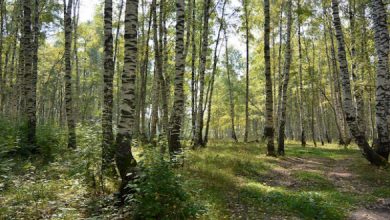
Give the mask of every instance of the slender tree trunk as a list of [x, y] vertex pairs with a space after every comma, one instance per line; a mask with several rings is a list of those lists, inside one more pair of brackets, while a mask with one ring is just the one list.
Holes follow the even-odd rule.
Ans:
[[72, 10], [73, 0], [68, 0], [68, 4], [66, 4], [66, 0], [64, 0], [64, 15], [65, 37], [65, 50], [64, 54], [65, 62], [65, 96], [66, 114], [68, 129], [68, 147], [74, 149], [76, 148], [76, 123], [75, 119], [73, 102], [72, 93], [72, 80], [71, 55], [72, 31], [72, 16], [71, 18]]
[[356, 113], [353, 106], [351, 90], [348, 68], [344, 43], [344, 38], [341, 25], [341, 20], [339, 16], [339, 8], [337, 0], [332, 0], [333, 20], [334, 25], [336, 32], [336, 36], [338, 43], [338, 55], [340, 71], [341, 72], [340, 76], [342, 83], [343, 92], [344, 110], [346, 114], [347, 123], [354, 138], [364, 157], [373, 164], [379, 166], [387, 166], [387, 160], [383, 157], [375, 152], [370, 146], [367, 141], [365, 135], [360, 130], [357, 122]]
[[374, 23], [374, 35], [375, 45], [378, 61], [376, 71], [376, 124], [378, 135], [378, 142], [376, 148], [377, 153], [387, 160], [389, 159], [390, 145], [389, 129], [390, 115], [390, 85], [389, 62], [390, 41], [388, 28], [386, 7], [382, 1], [383, 0], [372, 0], [371, 3], [372, 16]]
[[113, 79], [114, 73], [113, 50], [112, 18], [112, 0], [105, 0], [104, 5], [104, 71], [103, 78], [104, 82], [103, 103], [102, 126], [102, 132], [103, 136], [102, 145], [102, 169], [103, 173], [106, 172], [115, 173], [114, 162], [115, 151], [113, 147], [114, 139], [113, 129], [112, 125], [113, 113]]
[[[301, 134], [300, 136], [301, 144], [304, 148], [306, 145], [305, 123], [305, 113], [304, 109], [303, 92], [303, 86], [302, 67], [302, 55], [301, 36], [301, 29], [300, 22], [301, 24], [300, 14], [298, 14], [297, 25], [298, 23], [298, 39], [299, 67], [299, 114], [300, 128]], [[298, 0], [298, 13], [300, 10], [300, 0]]]
[[[76, 106], [80, 106], [80, 69], [79, 65], [78, 46], [78, 27], [80, 8], [80, 0], [76, 0], [76, 1], [74, 5], [73, 30], [74, 31], [73, 38], [73, 48], [74, 60], [76, 76], [75, 88], [76, 90], [75, 100]], [[75, 119], [78, 120], [79, 112], [79, 108], [75, 108]]]
[[28, 129], [27, 138], [28, 143], [31, 147], [31, 153], [36, 153], [37, 152], [35, 131], [36, 129], [36, 76], [34, 76], [35, 72], [33, 72], [33, 57], [34, 45], [32, 41], [33, 39], [31, 25], [32, 27], [31, 1], [25, 0], [23, 2], [23, 28], [24, 56], [24, 78], [26, 87], [25, 88], [26, 105], [26, 109], [25, 115], [27, 118], [27, 125]]
[[280, 120], [279, 124], [278, 147], [278, 154], [283, 156], [285, 152], [284, 147], [285, 131], [286, 115], [287, 95], [289, 79], [289, 75], [291, 62], [291, 37], [292, 15], [292, 0], [289, 0], [287, 4], [288, 9], [287, 20], [288, 18], [287, 25], [287, 36], [286, 43], [285, 58], [283, 73], [283, 78], [282, 93], [280, 94], [281, 98], [281, 112], [279, 120]]
[[140, 134], [143, 139], [145, 139], [146, 135], [146, 127], [145, 123], [146, 111], [146, 93], [148, 69], [149, 57], [149, 42], [151, 29], [152, 15], [153, 10], [150, 9], [149, 15], [148, 26], [145, 43], [145, 47], [144, 54], [141, 71], [141, 75], [140, 102]]
[[247, 0], [243, 0], [244, 13], [245, 19], [245, 27], [246, 35], [245, 33], [246, 41], [246, 85], [245, 104], [245, 126], [244, 141], [245, 143], [248, 142], [249, 124], [249, 23], [248, 4]]
[[159, 97], [159, 71], [157, 66], [158, 66], [157, 62], [159, 62], [157, 58], [159, 53], [157, 37], [157, 25], [156, 4], [156, 0], [153, 0], [152, 3], [151, 8], [153, 15], [152, 14], [153, 24], [153, 38], [155, 54], [155, 59], [156, 57], [154, 68], [154, 72], [153, 87], [152, 85], [153, 90], [151, 120], [151, 126], [150, 139], [153, 144], [155, 144], [155, 140], [157, 132], [158, 115]]
[[3, 66], [2, 62], [3, 58], [3, 47], [4, 23], [4, 8], [5, 2], [4, 0], [0, 0], [0, 44], [0, 113], [2, 113], [4, 108], [5, 102], [4, 98], [5, 92], [6, 79], [5, 78], [6, 71], [4, 68], [4, 78], [3, 75]]
[[207, 55], [208, 45], [209, 26], [210, 4], [210, 0], [204, 0], [203, 21], [203, 27], [202, 40], [200, 57], [199, 78], [200, 85], [199, 90], [198, 112], [197, 113], [197, 122], [196, 126], [197, 126], [194, 144], [194, 147], [204, 146], [203, 139], [203, 113], [204, 115], [203, 109], [204, 95], [205, 75]]
[[[115, 39], [114, 48], [114, 57], [113, 55], [114, 70], [117, 74], [116, 84], [118, 88], [120, 87], [120, 79], [121, 81], [119, 66], [119, 61], [118, 63], [117, 58], [119, 39], [119, 34], [120, 30], [122, 13], [124, 2], [124, 0], [121, 0], [121, 1], [118, 8], [119, 12], [117, 24], [116, 29]], [[117, 101], [116, 106], [116, 117], [115, 122], [116, 120], [116, 124], [118, 127], [120, 115], [120, 90], [121, 89], [117, 89], [116, 98]]]
[[195, 39], [196, 27], [195, 21], [196, 9], [196, 4], [195, 0], [193, 0], [192, 9], [192, 29], [191, 42], [192, 46], [191, 63], [191, 126], [191, 131], [192, 137], [191, 137], [193, 142], [195, 141], [196, 131], [196, 119], [197, 115], [196, 106], [196, 94], [197, 96], [195, 81], [196, 81], [195, 76], [196, 78], [196, 69], [195, 65], [196, 57], [196, 43]]
[[132, 154], [131, 147], [131, 143], [133, 135], [133, 131], [135, 126], [135, 102], [136, 104], [135, 92], [137, 61], [137, 54], [138, 50], [137, 45], [138, 15], [138, 0], [126, 0], [125, 19], [125, 26], [124, 67], [122, 75], [122, 84], [121, 91], [122, 95], [121, 106], [121, 113], [116, 142], [117, 146], [115, 158], [122, 182], [120, 189], [122, 198], [128, 190], [127, 186], [128, 182], [134, 179], [136, 174], [135, 170], [136, 162]]
[[185, 99], [184, 90], [183, 86], [184, 86], [185, 59], [184, 48], [184, 33], [185, 11], [185, 4], [184, 0], [176, 0], [176, 34], [175, 57], [175, 77], [174, 81], [175, 85], [174, 96], [174, 102], [170, 122], [170, 126], [169, 147], [170, 153], [174, 154], [181, 151], [180, 134], [181, 134], [182, 120], [185, 114], [184, 110]]
[[264, 0], [264, 18], [265, 16], [264, 25], [264, 50], [265, 70], [266, 86], [265, 84], [266, 96], [266, 122], [264, 130], [264, 135], [267, 141], [267, 156], [276, 156], [274, 146], [274, 138], [273, 115], [273, 109], [272, 80], [271, 76], [270, 55], [270, 48], [269, 44], [270, 38], [270, 7], [269, 0]]
[[157, 58], [156, 56], [156, 61], [158, 73], [160, 89], [161, 100], [162, 114], [162, 136], [167, 138], [168, 131], [167, 133], [168, 127], [169, 116], [168, 109], [168, 97], [169, 93], [167, 87], [168, 89], [168, 80], [166, 80], [168, 73], [164, 70], [166, 70], [165, 66], [164, 61], [168, 54], [164, 53], [165, 47], [163, 42], [164, 34], [165, 29], [163, 19], [164, 21], [165, 0], [160, 0], [159, 23], [158, 25], [159, 29], [159, 33], [158, 38], [156, 34], [157, 42], [155, 38], [156, 48], [158, 49], [158, 53], [155, 52], [155, 55], [159, 54]]
[[205, 132], [204, 141], [204, 145], [207, 145], [208, 140], [209, 130], [211, 115], [212, 100], [214, 87], [215, 75], [217, 70], [218, 56], [218, 48], [220, 40], [220, 37], [223, 26], [224, 16], [225, 10], [226, 0], [223, 2], [222, 13], [220, 20], [220, 24], [215, 44], [213, 62], [212, 72], [210, 86], [210, 91], [208, 103], [208, 112], [207, 116]]
[[[283, 37], [283, 33], [282, 35], [283, 30], [282, 25], [283, 27], [283, 11], [284, 3], [281, 4], [279, 19], [279, 39], [278, 58], [278, 77], [277, 83], [278, 81], [278, 90], [277, 97], [278, 99], [276, 104], [277, 108], [273, 110], [276, 110], [274, 114], [275, 115], [274, 120], [274, 124], [277, 129], [279, 127], [280, 109], [281, 96], [282, 84], [282, 53]], [[276, 90], [276, 82], [275, 85], [274, 89]], [[274, 90], [275, 95], [276, 97], [276, 93]]]
[[231, 137], [235, 142], [239, 142], [238, 141], [235, 130], [235, 116], [234, 103], [233, 92], [230, 74], [229, 58], [228, 41], [228, 37], [226, 31], [227, 27], [225, 26], [224, 25], [225, 44], [225, 61], [227, 76], [228, 80], [229, 98], [230, 109], [231, 125]]

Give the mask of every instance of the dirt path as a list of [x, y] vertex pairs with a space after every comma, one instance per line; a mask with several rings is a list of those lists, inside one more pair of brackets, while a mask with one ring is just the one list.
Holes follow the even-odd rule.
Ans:
[[[355, 193], [359, 194], [363, 193], [367, 194], [373, 191], [373, 187], [362, 181], [357, 174], [349, 168], [354, 159], [347, 159], [337, 160], [325, 158], [312, 158], [286, 157], [281, 160], [279, 165], [282, 167], [275, 170], [277, 174], [275, 176], [266, 180], [267, 184], [274, 186], [297, 187], [307, 184], [304, 182], [297, 181], [293, 176], [293, 172], [302, 171], [308, 172], [321, 173], [336, 187], [338, 191], [343, 192]], [[390, 220], [390, 198], [380, 198], [375, 202], [370, 204], [366, 204], [352, 211], [349, 217], [350, 220]]]

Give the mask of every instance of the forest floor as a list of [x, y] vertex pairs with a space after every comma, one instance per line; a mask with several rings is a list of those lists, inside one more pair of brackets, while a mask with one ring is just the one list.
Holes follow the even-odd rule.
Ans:
[[198, 200], [208, 203], [207, 219], [348, 219], [361, 220], [365, 219], [386, 220], [390, 219], [390, 170], [379, 169], [372, 166], [363, 158], [358, 150], [354, 148], [348, 149], [332, 144], [317, 147], [309, 146], [304, 148], [296, 143], [290, 143], [286, 145], [286, 156], [275, 158], [265, 156], [265, 148], [261, 148], [255, 144], [238, 144], [217, 142], [200, 151], [191, 152], [183, 172], [187, 179], [191, 180], [193, 189], [201, 189], [197, 194]]
[[[255, 143], [249, 144], [226, 142], [211, 142], [207, 148], [194, 151], [187, 151], [184, 165], [176, 170], [185, 182], [185, 186], [194, 198], [205, 206], [207, 212], [199, 218], [204, 219], [342, 219], [390, 219], [390, 170], [379, 169], [369, 165], [355, 148], [345, 149], [336, 145], [328, 145], [316, 147], [308, 146], [304, 148], [295, 143], [287, 143], [286, 148], [286, 156], [275, 158], [265, 156], [265, 148]], [[62, 155], [45, 166], [38, 162], [19, 162], [6, 177], [7, 181], [0, 183], [0, 219], [83, 219], [93, 217], [97, 212], [103, 213], [100, 203], [110, 203], [111, 196], [101, 196], [91, 189], [96, 188], [94, 181], [86, 181], [87, 177], [95, 178], [79, 165], [78, 153], [73, 152]]]

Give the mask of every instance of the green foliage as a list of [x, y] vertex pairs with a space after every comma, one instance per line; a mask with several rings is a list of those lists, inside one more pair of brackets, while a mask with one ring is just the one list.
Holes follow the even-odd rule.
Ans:
[[184, 183], [180, 176], [175, 174], [170, 161], [163, 158], [159, 150], [147, 148], [142, 156], [142, 159], [139, 163], [140, 177], [135, 183], [129, 184], [129, 187], [137, 193], [128, 197], [128, 201], [136, 203], [136, 207], [134, 215], [136, 219], [185, 219], [194, 218], [203, 211], [202, 206], [192, 201], [191, 197], [184, 189]]
[[101, 127], [95, 124], [84, 124], [77, 127], [77, 135], [78, 147], [75, 151], [78, 156], [77, 161], [74, 165], [71, 170], [71, 175], [81, 175], [87, 184], [96, 189], [102, 184], [101, 179], [101, 169], [100, 171], [101, 163]]
[[[0, 182], [3, 182], [8, 179], [7, 173], [10, 171], [12, 166], [14, 165], [13, 158], [9, 157], [11, 154], [15, 152], [18, 148], [18, 132], [15, 126], [10, 121], [0, 117]], [[4, 184], [0, 184], [0, 191], [2, 187]]]
[[66, 135], [65, 131], [56, 125], [54, 124], [47, 124], [43, 125], [38, 126], [36, 131], [37, 145], [42, 156], [42, 159], [44, 159], [44, 162], [48, 162], [54, 160], [56, 155], [60, 154], [66, 147]]

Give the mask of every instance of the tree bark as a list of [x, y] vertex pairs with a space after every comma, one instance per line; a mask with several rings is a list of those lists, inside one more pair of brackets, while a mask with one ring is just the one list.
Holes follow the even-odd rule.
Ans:
[[112, 128], [113, 108], [113, 79], [114, 73], [113, 50], [113, 45], [112, 22], [112, 0], [105, 0], [104, 5], [104, 71], [103, 78], [104, 84], [103, 101], [102, 124], [102, 132], [103, 136], [102, 145], [102, 171], [115, 173], [114, 163], [115, 151], [113, 147], [114, 137]]
[[195, 0], [189, 0], [193, 2], [192, 5], [192, 20], [191, 27], [192, 31], [191, 38], [191, 68], [191, 126], [191, 138], [193, 143], [194, 143], [196, 134], [196, 119], [197, 115], [196, 106], [196, 77], [196, 67], [195, 63], [196, 59], [196, 43], [195, 39], [196, 27], [195, 21], [196, 17], [196, 4]]
[[213, 96], [214, 87], [215, 75], [217, 70], [218, 56], [218, 47], [219, 45], [221, 32], [223, 27], [224, 17], [225, 10], [226, 0], [225, 0], [223, 4], [221, 18], [217, 19], [220, 20], [220, 24], [215, 44], [213, 60], [213, 64], [211, 76], [210, 88], [210, 92], [208, 102], [208, 108], [206, 124], [204, 140], [204, 145], [207, 145], [208, 140], [209, 130], [211, 115], [212, 100]]
[[136, 101], [135, 96], [136, 71], [137, 67], [137, 54], [138, 50], [137, 45], [138, 15], [138, 0], [126, 0], [125, 19], [125, 39], [124, 67], [122, 75], [122, 84], [121, 91], [122, 95], [121, 106], [121, 113], [116, 142], [117, 146], [115, 158], [122, 182], [121, 183], [120, 191], [122, 196], [128, 192], [128, 188], [126, 188], [128, 182], [134, 179], [136, 175], [135, 166], [136, 168], [136, 162], [132, 154], [131, 147], [131, 141], [132, 141], [135, 117], [135, 105]]
[[279, 124], [278, 147], [278, 154], [280, 155], [284, 155], [285, 153], [284, 147], [285, 131], [286, 115], [287, 95], [289, 79], [289, 75], [291, 62], [291, 37], [292, 15], [292, 0], [289, 0], [287, 4], [288, 11], [287, 14], [287, 34], [286, 43], [285, 58], [283, 73], [283, 78], [282, 93], [280, 94], [281, 98], [281, 112], [279, 120], [280, 120]]
[[204, 146], [203, 139], [203, 117], [204, 113], [203, 110], [204, 94], [205, 80], [205, 75], [207, 56], [208, 44], [209, 26], [210, 4], [210, 0], [204, 0], [203, 21], [203, 28], [201, 48], [200, 58], [199, 77], [199, 98], [197, 112], [197, 117], [196, 132], [194, 144], [195, 149], [197, 147]]
[[175, 77], [174, 81], [175, 85], [174, 96], [174, 102], [170, 122], [169, 143], [169, 150], [171, 154], [175, 154], [181, 151], [180, 134], [181, 134], [182, 120], [185, 114], [184, 110], [185, 99], [184, 90], [183, 85], [184, 87], [185, 60], [184, 47], [184, 34], [185, 12], [185, 4], [184, 0], [176, 0], [176, 34], [175, 57]]
[[72, 91], [72, 78], [71, 55], [72, 31], [72, 16], [71, 18], [72, 10], [73, 0], [68, 0], [68, 4], [66, 4], [66, 0], [64, 0], [64, 15], [65, 37], [65, 50], [64, 54], [65, 64], [65, 102], [66, 116], [68, 128], [68, 148], [75, 149], [77, 145], [76, 144], [76, 123], [75, 119], [73, 102]]
[[304, 109], [303, 92], [303, 86], [302, 67], [302, 55], [301, 36], [301, 21], [299, 12], [300, 10], [300, 0], [298, 0], [298, 17], [297, 21], [298, 27], [298, 41], [299, 71], [299, 113], [300, 129], [301, 133], [300, 136], [301, 144], [304, 148], [306, 146], [306, 142], [305, 125], [305, 113]]
[[338, 55], [340, 71], [340, 76], [342, 84], [343, 92], [343, 107], [346, 114], [346, 120], [353, 136], [364, 157], [373, 164], [379, 166], [387, 166], [387, 160], [383, 157], [375, 152], [369, 145], [364, 134], [360, 130], [357, 122], [356, 113], [353, 106], [350, 82], [348, 68], [344, 43], [344, 38], [341, 25], [341, 21], [339, 15], [338, 0], [332, 0], [333, 20], [334, 25], [336, 32], [336, 36], [338, 43]]
[[246, 47], [246, 84], [245, 103], [245, 124], [244, 143], [248, 142], [249, 124], [249, 25], [248, 2], [247, 0], [243, 0], [244, 13], [245, 21], [245, 33], [246, 43], [245, 41]]
[[264, 50], [265, 70], [266, 86], [265, 84], [266, 96], [266, 122], [264, 130], [264, 135], [267, 141], [267, 156], [276, 156], [274, 146], [274, 138], [273, 115], [273, 106], [272, 83], [271, 73], [270, 56], [270, 48], [269, 44], [270, 38], [270, 7], [269, 0], [264, 0], [264, 18], [265, 16], [264, 25]]
[[225, 44], [225, 61], [227, 76], [228, 80], [229, 100], [230, 108], [231, 128], [232, 129], [231, 134], [231, 138], [236, 142], [238, 142], [235, 129], [235, 116], [234, 103], [233, 92], [230, 74], [229, 58], [228, 43], [228, 37], [226, 31], [227, 27], [225, 26], [224, 25]]
[[372, 18], [374, 22], [374, 37], [375, 45], [378, 61], [376, 71], [376, 124], [378, 135], [378, 142], [376, 148], [377, 153], [387, 160], [389, 159], [390, 145], [389, 129], [390, 115], [390, 85], [389, 62], [389, 49], [390, 51], [389, 35], [387, 19], [387, 13], [386, 8], [382, 0], [372, 0], [371, 2]]

